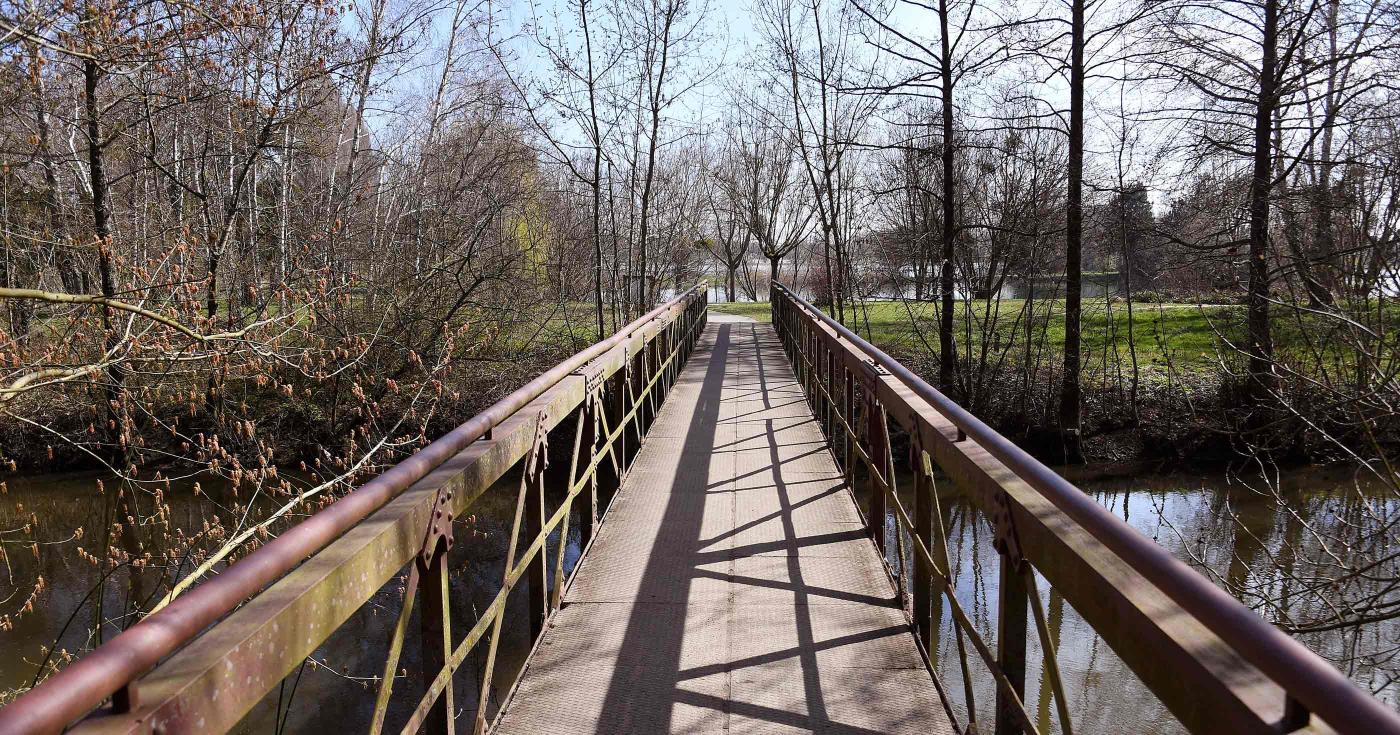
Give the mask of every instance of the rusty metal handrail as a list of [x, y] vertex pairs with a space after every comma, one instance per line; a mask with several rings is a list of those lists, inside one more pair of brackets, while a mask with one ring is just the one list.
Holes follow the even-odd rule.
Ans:
[[[502, 586], [488, 608], [482, 612], [464, 639], [446, 656], [401, 732], [417, 733], [423, 724], [429, 724], [428, 732], [447, 732], [445, 710], [437, 723], [430, 723], [431, 712], [447, 694], [451, 677], [490, 628], [488, 659], [482, 672], [475, 732], [484, 732], [490, 720], [487, 711], [496, 653], [506, 602], [515, 584], [530, 571], [539, 575], [530, 582], [531, 606], [531, 638], [539, 639], [546, 617], [560, 608], [565, 577], [563, 571], [563, 553], [565, 546], [561, 541], [555, 563], [552, 599], [546, 600], [544, 576], [548, 573], [545, 545], [547, 538], [559, 528], [561, 539], [565, 537], [572, 504], [584, 488], [592, 484], [596, 489], [597, 471], [605, 454], [618, 461], [616, 446], [631, 427], [644, 434], [638, 422], [645, 407], [656, 409], [655, 396], [666, 391], [679, 373], [679, 365], [697, 339], [705, 321], [703, 313], [692, 319], [683, 334], [676, 337], [664, 359], [654, 352], [650, 366], [643, 362], [645, 384], [636, 387], [625, 374], [623, 402], [628, 410], [617, 417], [617, 427], [610, 427], [597, 394], [589, 394], [576, 427], [569, 476], [562, 502], [548, 521], [543, 520], [542, 503], [529, 511], [526, 507], [532, 498], [542, 502], [544, 465], [540, 442], [543, 416], [522, 477]], [[393, 652], [386, 664], [372, 735], [380, 732], [397, 656]], [[586, 467], [580, 467], [582, 439], [588, 432], [595, 432]], [[401, 619], [405, 621], [412, 601], [406, 597]], [[522, 528], [535, 531], [532, 539], [522, 539]], [[529, 544], [517, 559], [516, 548], [522, 541]], [[397, 651], [403, 635], [399, 629], [392, 650]], [[692, 303], [703, 311], [703, 299]], [[626, 451], [621, 451], [621, 464], [625, 464]], [[450, 645], [450, 636], [444, 636], [444, 643]], [[598, 425], [588, 428], [589, 421], [596, 421]]]
[[[1195, 618], [1247, 662], [1284, 689], [1288, 697], [1339, 731], [1359, 733], [1400, 733], [1400, 715], [1360, 689], [1328, 662], [1266, 621], [1214, 584], [1114, 515], [1096, 501], [964, 409], [893, 358], [776, 281], [772, 283], [776, 328], [785, 331], [778, 305], [783, 302], [799, 312], [802, 319], [848, 345], [937, 412], [959, 432], [1011, 472], [1130, 567], [1180, 608]], [[1285, 710], [1285, 720], [1299, 714]], [[784, 335], [794, 341], [797, 335]]]
[[[911, 618], [939, 692], [945, 692], [943, 705], [955, 731], [964, 731], [946, 696], [946, 688], [939, 673], [932, 665], [929, 651], [931, 628], [927, 620], [926, 598], [933, 592], [926, 582], [935, 582], [950, 606], [965, 687], [972, 683], [963, 642], [965, 635], [993, 678], [1001, 707], [999, 727], [1021, 726], [1028, 735], [1039, 735], [1023, 700], [1023, 693], [1011, 677], [1020, 675], [1009, 671], [975, 626], [957, 598], [944, 537], [941, 533], [942, 566], [933, 554], [930, 528], [921, 528], [914, 516], [926, 521], [929, 501], [936, 506], [932, 485], [932, 466], [915, 432], [910, 450], [922, 460], [916, 469], [916, 511], [911, 515], [899, 497], [893, 467], [893, 447], [887, 424], [891, 416], [864, 384], [857, 399], [854, 383], [847, 379], [845, 401], [833, 395], [834, 365], [828, 365], [825, 377], [821, 365], [804, 350], [791, 350], [792, 340], [784, 339], [794, 363], [794, 370], [825, 430], [842, 434], [841, 450], [837, 450], [834, 436], [829, 440], [833, 453], [844, 467], [848, 487], [854, 489], [854, 459], [865, 465], [871, 505], [869, 513], [864, 513], [865, 525], [902, 599], [905, 589], [904, 533], [896, 532], [897, 567], [891, 567], [885, 554], [888, 541], [883, 522], [887, 509], [893, 511], [897, 530], [910, 534], [914, 562], [928, 572], [927, 578], [915, 575], [915, 609]], [[1057, 670], [1055, 674], [1055, 698], [1061, 714], [1061, 723], [1069, 723]], [[965, 703], [970, 718], [975, 721], [976, 702], [970, 688], [965, 690]], [[865, 421], [855, 418], [858, 405]], [[1071, 732], [1066, 724], [1062, 726], [1065, 733]], [[1054, 656], [1047, 655], [1047, 665]]]
[[705, 295], [699, 284], [627, 325], [612, 337], [595, 344], [550, 369], [403, 461], [276, 537], [210, 579], [198, 585], [0, 709], [0, 733], [55, 733], [92, 711], [236, 607], [302, 563], [440, 467], [584, 366], [630, 340], [668, 314], [682, 313]]

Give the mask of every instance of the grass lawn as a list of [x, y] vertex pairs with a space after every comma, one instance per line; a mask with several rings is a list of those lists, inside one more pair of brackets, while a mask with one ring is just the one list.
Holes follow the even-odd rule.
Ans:
[[765, 302], [735, 302], [711, 303], [709, 307], [710, 312], [740, 316], [751, 318], [757, 321], [766, 323], [771, 322], [771, 312], [770, 303]]
[[[1125, 365], [1131, 358], [1130, 343], [1135, 349], [1139, 365], [1149, 372], [1166, 370], [1169, 365], [1177, 371], [1216, 372], [1221, 360], [1243, 359], [1233, 347], [1244, 347], [1243, 307], [1235, 305], [1203, 305], [1179, 303], [1134, 303], [1131, 323], [1125, 302], [1094, 298], [1083, 301], [1083, 350], [1086, 369], [1121, 359]], [[954, 323], [963, 355], [986, 353], [991, 361], [1004, 353], [1009, 360], [1025, 359], [1027, 342], [1041, 351], [1031, 359], [1058, 359], [1064, 344], [1063, 300], [1036, 300], [1030, 310], [1023, 299], [957, 301]], [[923, 302], [869, 301], [858, 304], [853, 317], [848, 309], [846, 322], [861, 335], [882, 348], [908, 352], [936, 352], [938, 344], [938, 312], [934, 304]], [[1313, 346], [1344, 360], [1347, 341], [1327, 336], [1329, 331], [1346, 329], [1343, 320], [1328, 317], [1298, 316], [1276, 308], [1273, 330], [1279, 358], [1311, 356]], [[748, 316], [764, 323], [771, 320], [767, 302], [711, 304], [713, 312]]]
[[[1230, 306], [1201, 306], [1185, 304], [1134, 304], [1131, 326], [1126, 305], [1099, 299], [1085, 299], [1082, 318], [1082, 342], [1086, 365], [1116, 351], [1123, 360], [1131, 359], [1130, 343], [1136, 350], [1139, 364], [1165, 364], [1170, 361], [1180, 368], [1205, 367], [1215, 363], [1222, 334], [1233, 341], [1240, 330], [1241, 308]], [[1005, 350], [1022, 357], [1027, 344], [1039, 345], [1056, 355], [1062, 352], [1065, 338], [1063, 300], [1038, 300], [1029, 305], [1020, 299], [995, 301], [979, 300], [956, 302], [954, 323], [960, 345], [975, 352], [1001, 353]], [[937, 349], [938, 312], [933, 305], [898, 302], [876, 302], [862, 305], [853, 320], [860, 334], [878, 345]]]

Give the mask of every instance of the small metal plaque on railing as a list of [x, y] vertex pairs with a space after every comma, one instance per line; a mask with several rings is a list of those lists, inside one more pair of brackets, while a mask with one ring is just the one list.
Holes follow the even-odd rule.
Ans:
[[889, 371], [872, 359], [867, 358], [861, 361], [861, 368], [858, 377], [861, 384], [867, 391], [873, 391], [875, 386], [881, 379], [890, 375]]
[[602, 384], [606, 377], [606, 367], [599, 359], [573, 370], [572, 375], [580, 376], [585, 379], [585, 391], [587, 395], [593, 395]]

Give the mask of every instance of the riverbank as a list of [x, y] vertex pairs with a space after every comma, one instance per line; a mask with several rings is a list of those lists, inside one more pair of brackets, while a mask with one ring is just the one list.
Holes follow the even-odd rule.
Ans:
[[[1082, 452], [1089, 464], [1135, 463], [1148, 468], [1184, 463], [1194, 467], [1224, 469], [1261, 458], [1289, 468], [1356, 458], [1349, 452], [1372, 457], [1400, 454], [1400, 426], [1384, 402], [1367, 401], [1362, 387], [1384, 378], [1381, 374], [1362, 374], [1336, 346], [1317, 348], [1337, 336], [1309, 333], [1310, 323], [1277, 329], [1277, 404], [1258, 411], [1244, 396], [1245, 356], [1236, 348], [1242, 312], [1237, 305], [1138, 304], [1130, 320], [1125, 303], [1100, 298], [1085, 300], [1082, 389]], [[1030, 308], [1022, 299], [997, 302], [960, 302], [954, 319], [959, 346], [955, 400], [1047, 464], [1063, 462], [1066, 454], [1058, 419], [1063, 344], [1062, 303], [1051, 300]], [[851, 328], [931, 383], [938, 383], [938, 323], [934, 306], [929, 303], [873, 301], [858, 304]], [[771, 322], [768, 302], [713, 303], [712, 310]]]
[[[145, 477], [157, 471], [183, 473], [207, 470], [211, 458], [248, 467], [296, 467], [352, 457], [379, 439], [402, 445], [413, 434], [430, 439], [451, 430], [546, 370], [594, 341], [594, 332], [576, 324], [548, 324], [517, 340], [494, 338], [480, 347], [466, 349], [433, 371], [393, 364], [377, 375], [360, 363], [361, 356], [341, 354], [342, 366], [355, 366], [342, 377], [331, 377], [333, 365], [321, 365], [310, 377], [295, 370], [273, 377], [261, 372], [224, 375], [218, 379], [217, 399], [209, 401], [210, 374], [202, 372], [168, 376], [149, 385], [133, 382], [128, 391], [127, 462]], [[113, 462], [112, 425], [104, 426], [103, 394], [96, 384], [24, 393], [8, 403], [0, 417], [0, 474], [97, 470]]]

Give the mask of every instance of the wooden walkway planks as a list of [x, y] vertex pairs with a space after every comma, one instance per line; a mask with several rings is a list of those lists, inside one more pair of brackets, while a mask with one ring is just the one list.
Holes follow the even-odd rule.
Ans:
[[940, 701], [883, 569], [771, 327], [712, 315], [707, 331], [672, 391], [552, 625], [543, 638], [499, 724], [498, 733], [736, 732], [951, 733]]

